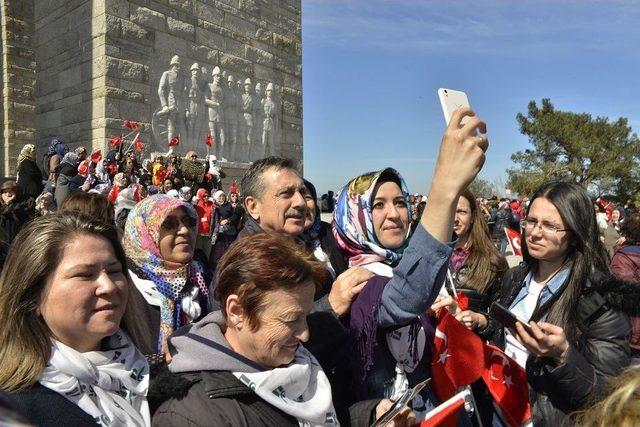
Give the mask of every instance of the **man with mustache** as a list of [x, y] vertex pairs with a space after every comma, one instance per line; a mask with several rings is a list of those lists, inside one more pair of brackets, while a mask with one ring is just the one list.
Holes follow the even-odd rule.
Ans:
[[[305, 197], [309, 192], [291, 160], [277, 157], [268, 157], [254, 162], [250, 169], [244, 175], [241, 184], [247, 215], [244, 227], [240, 233], [239, 237], [265, 231], [283, 233], [296, 237], [300, 236], [304, 230], [306, 211], [307, 207]], [[373, 274], [364, 268], [356, 267], [349, 269], [337, 277], [330, 287], [330, 292], [326, 295], [318, 295], [314, 310], [323, 312], [332, 311], [338, 316], [342, 316], [347, 313], [352, 301], [358, 294], [366, 282]]]

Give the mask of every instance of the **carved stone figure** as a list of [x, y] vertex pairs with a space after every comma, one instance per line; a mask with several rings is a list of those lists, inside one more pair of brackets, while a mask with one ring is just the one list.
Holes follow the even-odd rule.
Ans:
[[188, 112], [188, 128], [189, 140], [186, 148], [196, 150], [202, 147], [205, 140], [207, 125], [205, 98], [205, 94], [207, 87], [207, 83], [204, 79], [198, 63], [194, 63], [191, 67], [191, 79], [188, 94], [189, 105]]
[[221, 85], [221, 71], [219, 67], [215, 67], [212, 72], [213, 81], [208, 86], [205, 97], [205, 102], [208, 108], [208, 120], [209, 132], [212, 136], [214, 140], [214, 154], [218, 159], [223, 160], [227, 154], [225, 148], [224, 114], [223, 103], [225, 95], [224, 90]]
[[252, 81], [248, 78], [244, 82], [244, 88], [241, 99], [242, 105], [241, 104], [242, 111], [241, 132], [243, 147], [241, 161], [251, 161], [251, 155], [254, 136], [253, 134], [255, 102], [253, 92]]
[[262, 104], [264, 113], [262, 138], [266, 156], [275, 156], [277, 152], [277, 145], [279, 145], [280, 115], [279, 106], [274, 93], [274, 87], [273, 83], [269, 83], [266, 88], [266, 96]]
[[167, 131], [167, 141], [169, 141], [175, 136], [181, 135], [181, 139], [186, 137], [186, 91], [187, 85], [186, 78], [181, 73], [180, 58], [176, 55], [170, 60], [170, 68], [162, 74], [158, 88], [158, 94], [162, 108], [156, 115], [166, 117], [167, 123], [166, 127]]
[[254, 106], [254, 141], [252, 145], [252, 150], [250, 153], [250, 159], [251, 161], [260, 159], [265, 157], [265, 152], [262, 137], [263, 122], [264, 118], [263, 102], [264, 100], [262, 83], [258, 82], [255, 87]]
[[239, 142], [238, 135], [238, 118], [240, 111], [240, 100], [236, 90], [235, 79], [233, 75], [228, 75], [227, 80], [227, 87], [225, 93], [224, 107], [225, 113], [227, 143], [229, 147], [229, 160], [234, 161], [238, 161]]

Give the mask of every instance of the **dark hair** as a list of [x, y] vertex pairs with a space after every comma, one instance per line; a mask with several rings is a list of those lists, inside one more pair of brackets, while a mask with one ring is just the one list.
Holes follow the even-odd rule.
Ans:
[[239, 239], [231, 245], [219, 262], [216, 274], [214, 297], [219, 303], [224, 317], [226, 318], [226, 301], [230, 295], [237, 295], [243, 308], [247, 315], [250, 328], [255, 331], [260, 325], [259, 318], [264, 306], [265, 297], [268, 292], [280, 289], [293, 289], [311, 280], [315, 283], [316, 289], [326, 280], [327, 272], [323, 264], [301, 244], [288, 235], [271, 233], [259, 233]]
[[[130, 293], [133, 285], [128, 277], [126, 257], [115, 227], [78, 212], [58, 212], [34, 219], [22, 228], [10, 248], [7, 257], [5, 267], [0, 276], [0, 319], [4, 326], [0, 332], [0, 388], [7, 390], [16, 390], [25, 388], [36, 382], [50, 356], [52, 334], [44, 320], [36, 311], [37, 305], [48, 279], [60, 262], [65, 246], [79, 237], [87, 234], [102, 237], [109, 241], [113, 248], [115, 255], [127, 277]], [[134, 338], [142, 335], [137, 329], [140, 322], [139, 317], [132, 311], [137, 308], [130, 302], [126, 308], [122, 321], [122, 327], [128, 330], [134, 343], [139, 342]]]
[[620, 231], [621, 235], [625, 237], [625, 243], [632, 244], [636, 244], [636, 245], [640, 243], [640, 214], [634, 212], [634, 214], [626, 216], [622, 222]]
[[264, 192], [263, 173], [270, 169], [274, 169], [277, 171], [283, 169], [291, 169], [297, 172], [291, 159], [271, 156], [255, 161], [243, 176], [240, 187], [243, 192], [243, 197], [252, 197], [260, 200]]
[[94, 193], [90, 193], [82, 191], [76, 191], [65, 198], [60, 207], [59, 212], [73, 211], [83, 213], [109, 224], [113, 224], [114, 220], [114, 208], [105, 195]]
[[[557, 294], [536, 309], [532, 316], [532, 320], [539, 320], [547, 314], [547, 321], [563, 328], [570, 342], [576, 344], [578, 318], [577, 311], [579, 299], [583, 293], [584, 287], [592, 278], [595, 272], [610, 274], [607, 252], [601, 241], [592, 202], [585, 189], [578, 184], [558, 181], [554, 181], [544, 184], [536, 190], [531, 198], [530, 209], [536, 198], [545, 198], [551, 202], [558, 211], [568, 231], [570, 240], [569, 249], [566, 259], [573, 262], [569, 277]], [[529, 254], [526, 244], [526, 239], [522, 238], [523, 259], [532, 270], [536, 271], [538, 262]]]

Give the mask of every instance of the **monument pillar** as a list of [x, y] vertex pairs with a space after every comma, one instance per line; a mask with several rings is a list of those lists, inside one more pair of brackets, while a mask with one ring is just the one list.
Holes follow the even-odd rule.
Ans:
[[0, 5], [1, 27], [1, 34], [0, 57], [2, 73], [1, 85], [2, 89], [2, 114], [0, 118], [2, 129], [0, 136], [0, 162], [1, 176], [15, 176], [17, 157], [23, 145], [35, 142], [35, 125], [36, 109], [34, 93], [36, 74], [34, 27], [34, 0], [1, 0]]

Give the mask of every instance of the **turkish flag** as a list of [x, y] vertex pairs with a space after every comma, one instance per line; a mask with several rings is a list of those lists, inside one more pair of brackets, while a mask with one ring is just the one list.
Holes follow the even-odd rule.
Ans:
[[133, 145], [138, 152], [141, 153], [142, 153], [144, 148], [141, 140], [140, 133], [137, 133], [136, 136], [133, 141]]
[[531, 409], [529, 401], [529, 392], [526, 371], [499, 348], [490, 344], [484, 344], [484, 356], [486, 363], [486, 368], [482, 376], [485, 383], [492, 396], [502, 418], [511, 426], [520, 426], [531, 419]]
[[121, 134], [114, 137], [109, 140], [109, 145], [114, 148], [119, 148], [122, 143], [123, 139], [123, 134], [122, 136]]
[[467, 295], [459, 291], [456, 294], [456, 300], [459, 307], [462, 311], [468, 310], [469, 305], [469, 301]]
[[133, 131], [137, 131], [141, 129], [141, 125], [138, 122], [130, 120], [124, 120], [124, 126], [132, 130]]
[[504, 230], [508, 240], [510, 246], [514, 255], [522, 256], [522, 248], [521, 244], [522, 238], [519, 232], [506, 227], [505, 226]]
[[119, 194], [119, 189], [117, 185], [113, 185], [108, 195], [108, 199], [112, 204], [116, 204], [115, 203]]
[[163, 181], [164, 181], [168, 174], [168, 172], [166, 168], [162, 167], [163, 168], [158, 169], [156, 175], [158, 185], [162, 185]]
[[457, 388], [469, 385], [481, 377], [485, 367], [483, 344], [481, 339], [461, 323], [444, 308], [444, 316], [439, 316], [439, 321], [435, 332], [434, 345], [434, 350], [432, 354], [432, 382], [435, 393], [440, 401], [444, 401], [452, 397], [455, 393]]
[[457, 427], [458, 419], [464, 409], [466, 400], [470, 395], [469, 388], [457, 394], [440, 405], [427, 413], [424, 420], [420, 423], [420, 427]]
[[93, 152], [92, 152], [90, 156], [90, 158], [92, 162], [97, 164], [102, 158], [101, 150], [97, 150]]
[[231, 193], [238, 193], [239, 195], [239, 182], [238, 184], [237, 180], [233, 180], [231, 184], [229, 186], [228, 192]]
[[174, 135], [169, 142], [168, 146], [171, 147], [179, 146], [180, 142], [179, 135]]
[[214, 143], [212, 135], [209, 133], [207, 133], [205, 141], [205, 144], [210, 147], [212, 147]]

